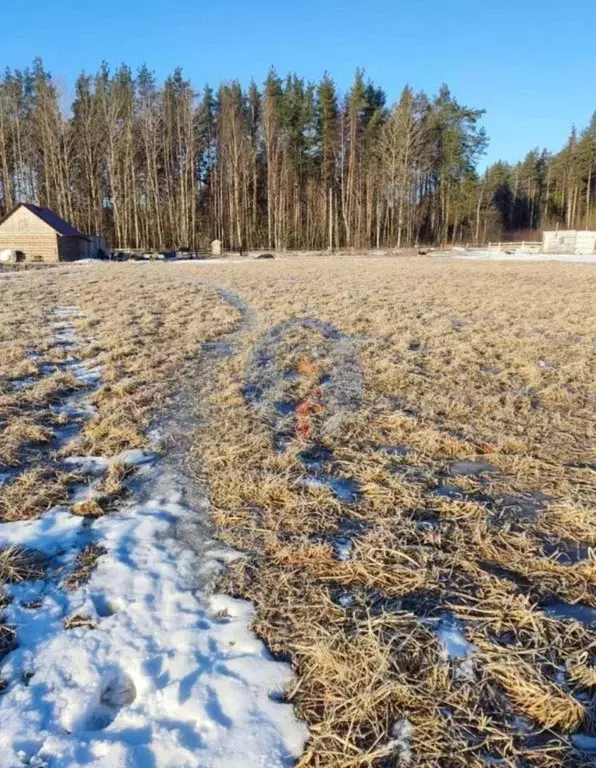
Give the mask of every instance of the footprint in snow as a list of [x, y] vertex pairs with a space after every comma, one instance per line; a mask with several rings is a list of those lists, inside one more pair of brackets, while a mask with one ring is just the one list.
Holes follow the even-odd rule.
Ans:
[[121, 709], [133, 703], [137, 694], [136, 688], [131, 678], [124, 671], [119, 670], [106, 676], [98, 693], [98, 697], [93, 700], [74, 730], [75, 731], [95, 731], [105, 729], [114, 721]]

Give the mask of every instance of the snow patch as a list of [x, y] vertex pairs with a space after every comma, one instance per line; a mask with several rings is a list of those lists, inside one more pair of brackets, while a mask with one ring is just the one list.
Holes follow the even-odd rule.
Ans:
[[52, 556], [75, 545], [84, 522], [84, 518], [73, 516], [65, 507], [55, 506], [42, 517], [36, 519], [4, 523], [0, 524], [0, 547], [13, 546], [26, 546], [47, 555]]
[[393, 749], [398, 751], [398, 766], [409, 766], [412, 761], [411, 739], [413, 732], [413, 728], [411, 722], [405, 717], [394, 723], [392, 730], [392, 740], [388, 745]]
[[[275, 661], [250, 629], [255, 613], [250, 603], [207, 592], [205, 576], [241, 554], [204, 540], [198, 554], [196, 542], [175, 537], [175, 531], [190, 530], [197, 524], [197, 510], [185, 504], [182, 481], [160, 468], [155, 455], [127, 450], [116, 459], [143, 470], [147, 498], [129, 501], [119, 511], [92, 522], [57, 506], [38, 519], [0, 524], [0, 545], [15, 544], [40, 551], [49, 559], [47, 580], [7, 586], [10, 602], [5, 611], [5, 621], [17, 627], [18, 646], [3, 659], [2, 676], [8, 685], [0, 697], [0, 768], [28, 766], [119, 768], [154, 765], [160, 768], [255, 766], [286, 766], [301, 755], [308, 733], [280, 695], [294, 679], [288, 665]], [[95, 541], [108, 551], [100, 556], [88, 582], [75, 591], [67, 591], [63, 584], [84, 545]], [[64, 461], [89, 474], [88, 490], [106, 470], [110, 461], [104, 456], [73, 456]], [[61, 320], [55, 341], [75, 345], [74, 328], [66, 321], [79, 310], [65, 306], [56, 313]], [[60, 408], [68, 414], [89, 414], [89, 390], [69, 396]], [[101, 371], [73, 359], [66, 365], [91, 387], [98, 384]], [[74, 616], [85, 620], [66, 631], [64, 621]]]
[[74, 361], [68, 363], [65, 367], [66, 369], [71, 371], [75, 376], [85, 384], [90, 386], [94, 386], [98, 384], [101, 378], [101, 368], [98, 366], [90, 366], [89, 363]]
[[94, 477], [99, 477], [106, 472], [110, 464], [110, 459], [104, 456], [70, 456], [63, 459], [64, 464], [71, 466], [87, 475]]
[[[7, 612], [7, 621], [20, 625], [18, 648], [8, 656], [2, 672], [10, 685], [0, 700], [3, 721], [0, 767], [7, 768], [24, 763], [17, 755], [19, 744], [27, 759], [47, 760], [54, 767], [143, 765], [149, 760], [161, 768], [187, 766], [281, 765], [300, 755], [307, 735], [305, 726], [297, 721], [290, 706], [277, 699], [293, 677], [287, 665], [274, 661], [250, 629], [254, 614], [250, 603], [193, 589], [197, 566], [195, 552], [170, 536], [173, 524], [194, 515], [183, 503], [173, 480], [169, 492], [95, 521], [92, 537], [107, 548], [88, 584], [75, 593], [64, 593], [57, 584], [45, 586], [42, 606], [34, 615], [20, 604], [25, 590], [11, 587], [13, 602]], [[11, 523], [11, 541], [52, 553], [75, 543], [84, 521], [65, 512], [51, 511], [51, 525], [44, 525], [46, 518], [28, 523]], [[96, 628], [63, 629], [63, 620], [74, 614], [89, 616]]]
[[153, 462], [157, 458], [155, 455], [146, 453], [140, 449], [130, 449], [120, 453], [115, 459], [117, 462], [133, 467]]
[[453, 616], [448, 615], [441, 618], [436, 632], [443, 658], [453, 664], [455, 679], [473, 681], [475, 677], [473, 656], [477, 650], [476, 646], [468, 641], [463, 633], [463, 627]]
[[451, 617], [444, 617], [440, 623], [437, 631], [437, 635], [446, 659], [463, 659], [473, 654], [476, 650], [476, 646], [467, 641], [459, 624]]
[[353, 541], [347, 537], [338, 537], [334, 542], [333, 546], [335, 554], [338, 559], [342, 561], [346, 561], [350, 559], [352, 553], [353, 547]]

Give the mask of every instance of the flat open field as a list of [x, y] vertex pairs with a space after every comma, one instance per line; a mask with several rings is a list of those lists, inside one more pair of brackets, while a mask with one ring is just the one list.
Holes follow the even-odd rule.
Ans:
[[[306, 766], [541, 767], [593, 765], [596, 758], [596, 271], [589, 265], [350, 257], [221, 264], [134, 264], [68, 267], [0, 277], [0, 578], [4, 582], [0, 710], [5, 765]], [[186, 526], [179, 524], [178, 499], [161, 503], [160, 529], [143, 539], [152, 489], [166, 476], [183, 484]], [[248, 621], [271, 655], [245, 630]]]

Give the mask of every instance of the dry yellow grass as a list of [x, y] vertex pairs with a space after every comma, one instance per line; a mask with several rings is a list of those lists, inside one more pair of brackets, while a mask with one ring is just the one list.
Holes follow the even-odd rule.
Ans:
[[[0, 312], [0, 468], [14, 468], [18, 474], [10, 483], [0, 486], [0, 517], [6, 521], [35, 516], [56, 503], [68, 503], [68, 489], [81, 478], [65, 471], [59, 460], [67, 455], [83, 454], [117, 456], [122, 450], [145, 447], [149, 425], [186, 381], [198, 359], [202, 343], [231, 329], [239, 313], [222, 301], [211, 288], [174, 281], [162, 281], [157, 273], [144, 274], [137, 266], [110, 270], [60, 269], [39, 273], [27, 273], [3, 282], [3, 303]], [[85, 393], [85, 384], [70, 370], [59, 367], [69, 356], [100, 368], [101, 386], [90, 396], [96, 412], [87, 420], [52, 408], [74, 392]], [[107, 501], [119, 495], [126, 472], [113, 465], [100, 490]], [[55, 340], [56, 325], [66, 321], [75, 327], [74, 349], [68, 349]], [[63, 448], [55, 439], [57, 430], [71, 424], [81, 426], [78, 437]], [[55, 314], [60, 307], [72, 307], [77, 311], [66, 319]]]
[[[542, 607], [555, 600], [596, 606], [593, 554], [596, 520], [591, 513], [596, 495], [594, 420], [596, 357], [592, 346], [596, 325], [592, 305], [596, 276], [581, 267], [510, 265], [347, 259], [201, 268], [201, 276], [231, 290], [255, 311], [242, 336], [239, 355], [220, 361], [197, 404], [204, 422], [195, 446], [210, 483], [215, 516], [222, 538], [251, 555], [230, 568], [223, 587], [257, 603], [256, 630], [276, 652], [289, 655], [300, 679], [289, 697], [311, 728], [311, 740], [300, 766], [418, 765], [427, 768], [497, 764], [538, 766], [589, 765], [591, 758], [571, 748], [568, 734], [594, 727], [595, 633], [577, 622], [550, 619]], [[334, 365], [319, 331], [304, 326], [290, 330], [265, 364], [284, 372], [276, 397], [297, 407], [280, 420], [253, 403], [245, 390], [252, 350], [267, 330], [296, 316], [331, 323], [355, 346], [364, 382], [359, 408], [332, 415], [319, 408], [317, 388]], [[313, 472], [299, 458], [312, 445], [322, 446], [331, 458], [319, 471], [356, 482], [362, 494], [346, 505], [327, 487], [304, 487], [303, 478]], [[458, 617], [475, 649], [463, 673], [458, 659], [446, 660], [436, 630], [441, 615]], [[486, 462], [492, 470], [467, 477], [449, 469], [457, 461]], [[404, 718], [411, 724], [408, 751], [392, 736]], [[349, 559], [340, 561], [333, 542], [346, 537], [353, 539]]]
[[76, 557], [74, 568], [65, 581], [66, 588], [70, 590], [75, 590], [88, 581], [98, 559], [108, 551], [104, 547], [91, 542], [83, 548]]
[[[81, 354], [102, 366], [102, 383], [92, 397], [96, 410], [67, 452], [117, 456], [123, 449], [146, 446], [148, 429], [177, 390], [193, 395], [198, 421], [188, 465], [207, 477], [219, 537], [248, 554], [229, 568], [220, 586], [256, 603], [255, 629], [273, 651], [290, 659], [298, 679], [287, 695], [310, 728], [311, 737], [299, 766], [462, 768], [492, 765], [549, 767], [590, 765], [593, 758], [573, 748], [569, 735], [596, 727], [596, 632], [580, 623], [558, 618], [544, 609], [558, 602], [596, 608], [596, 517], [596, 431], [595, 272], [580, 265], [346, 259], [304, 259], [220, 266], [127, 265], [61, 269], [14, 278], [8, 292], [10, 310], [0, 317], [0, 427], [8, 439], [0, 442], [0, 460], [20, 473], [0, 493], [2, 515], [43, 514], [38, 487], [26, 485], [27, 473], [46, 466], [56, 422], [49, 406], [75, 385], [61, 379], [13, 391], [14, 371], [22, 379], [61, 359], [47, 330], [47, 317], [56, 305], [76, 305], [84, 316], [74, 320], [78, 340], [89, 340]], [[79, 503], [74, 512], [103, 515], [123, 490], [124, 470], [116, 462], [93, 497]], [[439, 629], [446, 617], [457, 623], [473, 651], [448, 659]], [[337, 367], [352, 365], [352, 351], [357, 363], [350, 376], [361, 381], [354, 408], [336, 393], [344, 384]], [[199, 361], [200, 343], [233, 333], [232, 353]], [[348, 502], [323, 477], [358, 490]], [[52, 503], [68, 501], [68, 494], [47, 484]], [[76, 479], [56, 468], [68, 489]], [[279, 377], [267, 391], [271, 370]]]
[[10, 546], [0, 550], [0, 584], [13, 583], [18, 583], [24, 581], [41, 579], [44, 575], [44, 562], [38, 553], [33, 552], [20, 547]]

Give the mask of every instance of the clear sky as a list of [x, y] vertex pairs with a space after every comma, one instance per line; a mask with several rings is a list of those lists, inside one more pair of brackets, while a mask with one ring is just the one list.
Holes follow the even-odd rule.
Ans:
[[309, 79], [318, 79], [327, 69], [342, 92], [346, 90], [358, 65], [386, 91], [390, 102], [395, 101], [405, 83], [432, 93], [445, 81], [460, 102], [487, 110], [484, 123], [491, 141], [487, 159], [517, 160], [535, 145], [557, 151], [564, 142], [573, 123], [583, 128], [596, 108], [596, 0], [504, 0], [488, 3], [465, 0], [330, 0], [290, 2], [267, 0], [212, 2], [201, 0], [104, 0], [29, 0], [24, 4], [4, 1], [0, 13], [0, 66], [25, 67], [38, 55], [70, 96], [76, 75], [83, 69], [94, 73], [103, 58], [113, 65], [125, 62], [135, 69], [145, 61], [161, 80], [178, 64], [197, 89], [227, 79], [262, 82], [271, 64], [282, 74], [292, 70]]

